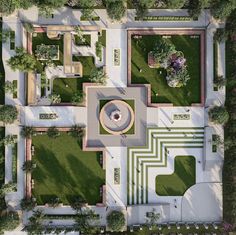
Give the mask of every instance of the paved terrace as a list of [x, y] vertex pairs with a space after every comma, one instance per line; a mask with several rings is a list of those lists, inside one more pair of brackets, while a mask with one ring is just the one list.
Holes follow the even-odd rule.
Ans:
[[[91, 86], [86, 88], [87, 92], [87, 118], [88, 116], [87, 125], [87, 141], [86, 145], [89, 147], [116, 146], [132, 146], [141, 145], [145, 143], [146, 128], [146, 89], [142, 88], [100, 88]], [[131, 135], [126, 134], [126, 137], [118, 135], [114, 136], [106, 134], [100, 134], [99, 121], [99, 100], [105, 100], [109, 100], [113, 99], [134, 100], [135, 104], [135, 133]]]

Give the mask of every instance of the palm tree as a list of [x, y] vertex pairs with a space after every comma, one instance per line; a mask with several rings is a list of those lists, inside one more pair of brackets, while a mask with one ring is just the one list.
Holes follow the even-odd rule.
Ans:
[[218, 90], [219, 89], [225, 86], [226, 84], [226, 79], [222, 76], [217, 76], [214, 82], [215, 88], [216, 86]]

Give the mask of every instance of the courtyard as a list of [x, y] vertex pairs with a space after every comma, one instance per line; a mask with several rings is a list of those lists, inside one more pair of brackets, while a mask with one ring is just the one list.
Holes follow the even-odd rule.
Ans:
[[[131, 52], [129, 60], [131, 73], [130, 76], [131, 76], [130, 80], [132, 85], [139, 84], [151, 84], [151, 103], [171, 103], [176, 106], [187, 106], [196, 103], [201, 103], [201, 95], [203, 95], [201, 89], [201, 70], [203, 65], [201, 61], [201, 53], [204, 53], [201, 47], [202, 39], [200, 34], [192, 32], [192, 34], [185, 34], [176, 32], [172, 32], [152, 31], [138, 31], [134, 34], [131, 30], [130, 37], [131, 42], [130, 47]], [[160, 44], [162, 38], [174, 46], [176, 50], [181, 52], [184, 56], [186, 60], [186, 65], [190, 78], [186, 85], [182, 87], [172, 87], [168, 86], [166, 79], [167, 74], [165, 69], [161, 67], [155, 68], [150, 67], [148, 63], [148, 54], [153, 51], [156, 45]]]
[[66, 205], [70, 204], [74, 199], [79, 197], [91, 205], [94, 205], [102, 201], [100, 193], [100, 188], [105, 182], [105, 173], [100, 164], [101, 152], [82, 151], [81, 146], [81, 142], [77, 139], [63, 132], [61, 132], [59, 137], [55, 138], [50, 138], [46, 135], [38, 135], [33, 137], [32, 142], [35, 149], [35, 155], [33, 156], [33, 160], [36, 164], [36, 169], [32, 172], [32, 177], [34, 181], [34, 187], [32, 190], [33, 195], [36, 199], [39, 205], [44, 205], [54, 198], [59, 198], [60, 202]]

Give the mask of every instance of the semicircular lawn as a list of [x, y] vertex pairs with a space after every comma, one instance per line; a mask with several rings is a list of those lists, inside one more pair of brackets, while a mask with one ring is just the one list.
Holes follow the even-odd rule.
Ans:
[[187, 189], [189, 188], [196, 183], [196, 161], [194, 156], [176, 156], [174, 161], [174, 165], [175, 169], [173, 174], [169, 175], [157, 175], [156, 178], [156, 191], [157, 195], [162, 196], [183, 196]]

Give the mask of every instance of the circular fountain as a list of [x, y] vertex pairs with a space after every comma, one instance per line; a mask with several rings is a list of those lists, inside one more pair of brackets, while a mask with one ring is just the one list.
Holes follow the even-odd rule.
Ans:
[[106, 131], [111, 134], [116, 135], [124, 134], [133, 126], [134, 122], [134, 112], [130, 105], [124, 101], [120, 100], [111, 100], [103, 106], [100, 112], [100, 122], [105, 131]]

